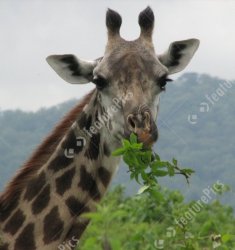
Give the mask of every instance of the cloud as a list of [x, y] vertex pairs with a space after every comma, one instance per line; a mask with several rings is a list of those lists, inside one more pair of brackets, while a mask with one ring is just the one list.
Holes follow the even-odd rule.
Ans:
[[120, 12], [123, 18], [121, 33], [126, 39], [135, 39], [139, 34], [139, 28], [137, 22], [139, 12], [149, 4], [154, 10], [156, 17], [156, 27], [154, 35], [154, 42], [158, 53], [163, 52], [172, 41], [195, 37], [201, 39], [201, 46], [195, 57], [186, 70], [202, 73], [207, 73], [228, 79], [235, 79], [234, 64], [235, 45], [234, 23], [235, 2], [221, 1], [133, 1], [84, 1], [50, 1], [6, 0], [0, 2], [0, 28], [1, 32], [0, 43], [1, 63], [0, 86], [0, 107], [4, 109], [19, 108], [26, 110], [35, 110], [42, 106], [50, 106], [74, 97], [79, 98], [91, 89], [94, 85], [82, 86], [72, 86], [63, 82], [49, 67], [45, 61], [45, 57], [51, 54], [73, 53], [84, 59], [95, 59], [103, 54], [106, 41], [105, 14], [107, 7], [113, 8]]

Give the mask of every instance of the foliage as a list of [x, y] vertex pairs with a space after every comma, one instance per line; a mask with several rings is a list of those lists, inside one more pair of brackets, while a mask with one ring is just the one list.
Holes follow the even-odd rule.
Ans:
[[[230, 207], [223, 207], [218, 200], [214, 200], [211, 204], [207, 204], [210, 196], [208, 192], [202, 196], [201, 200], [185, 203], [182, 195], [177, 191], [171, 191], [162, 188], [158, 183], [158, 177], [168, 176], [173, 176], [177, 173], [184, 175], [188, 182], [188, 178], [194, 171], [190, 169], [182, 169], [178, 167], [177, 160], [173, 158], [172, 163], [166, 161], [162, 161], [158, 155], [147, 149], [144, 149], [142, 143], [138, 143], [136, 137], [133, 133], [128, 140], [123, 140], [123, 146], [115, 151], [112, 155], [117, 156], [122, 155], [129, 167], [130, 177], [136, 181], [144, 184], [137, 196], [125, 198], [123, 195], [123, 189], [119, 187], [109, 194], [101, 204], [97, 206], [97, 212], [87, 214], [84, 216], [92, 220], [88, 231], [78, 247], [79, 249], [116, 250], [124, 249], [133, 250], [151, 250], [155, 249], [188, 250], [210, 249], [215, 248], [227, 250], [235, 246], [235, 233], [233, 212]], [[216, 182], [209, 191], [215, 195], [220, 195], [229, 190], [228, 186]]]
[[162, 161], [159, 155], [155, 153], [152, 150], [143, 148], [143, 143], [138, 143], [136, 135], [132, 133], [129, 140], [123, 139], [122, 143], [122, 147], [115, 150], [112, 154], [115, 156], [123, 156], [124, 162], [128, 165], [131, 179], [135, 179], [140, 185], [141, 183], [144, 185], [139, 191], [139, 193], [145, 192], [149, 192], [150, 195], [154, 195], [159, 198], [161, 198], [161, 194], [157, 190], [158, 178], [161, 177], [168, 176], [172, 177], [176, 174], [180, 174], [185, 176], [187, 183], [190, 176], [194, 171], [191, 169], [181, 169], [178, 165], [177, 160], [173, 158], [172, 163], [167, 161]]
[[[107, 195], [97, 208], [97, 212], [88, 215], [92, 220], [79, 245], [78, 249], [87, 250], [93, 249], [98, 250], [110, 249], [115, 250], [154, 250], [158, 249], [181, 250], [208, 250], [217, 245], [217, 250], [228, 250], [235, 249], [235, 219], [233, 215], [233, 211], [231, 207], [221, 205], [219, 201], [215, 199], [209, 204], [204, 204], [203, 208], [194, 216], [192, 220], [188, 220], [185, 226], [181, 227], [176, 221], [188, 211], [192, 208], [192, 202], [185, 203], [182, 194], [178, 191], [172, 191], [158, 187], [158, 191], [162, 194], [163, 199], [159, 200], [158, 197], [151, 196], [146, 193], [141, 195], [136, 195], [132, 197], [124, 197], [124, 188], [119, 186]], [[212, 240], [219, 238], [217, 242]]]

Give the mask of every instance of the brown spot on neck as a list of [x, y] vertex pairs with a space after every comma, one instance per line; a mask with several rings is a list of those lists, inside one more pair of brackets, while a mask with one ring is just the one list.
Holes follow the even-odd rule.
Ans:
[[16, 240], [14, 250], [21, 250], [25, 249], [25, 246], [27, 246], [27, 250], [36, 250], [36, 248], [34, 238], [35, 237], [34, 233], [34, 229], [35, 227], [33, 223], [30, 223], [25, 227]]
[[45, 217], [43, 223], [45, 224], [43, 225], [44, 235], [43, 240], [46, 245], [49, 244], [54, 241], [58, 240], [63, 232], [64, 224], [65, 223], [61, 220], [58, 206], [56, 206], [51, 209], [51, 210]]
[[25, 216], [23, 213], [19, 208], [12, 216], [4, 228], [5, 233], [6, 232], [8, 232], [12, 235], [14, 235], [22, 225], [26, 217]]
[[8, 246], [9, 248], [9, 244], [7, 244], [7, 243], [2, 245], [0, 241], [0, 250], [9, 250]]

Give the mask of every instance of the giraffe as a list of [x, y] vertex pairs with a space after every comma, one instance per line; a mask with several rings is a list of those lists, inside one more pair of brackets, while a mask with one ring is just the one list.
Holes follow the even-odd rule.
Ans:
[[120, 36], [120, 30], [122, 19], [118, 13], [108, 8], [106, 14], [106, 23], [108, 36], [107, 43], [103, 57], [90, 61], [81, 60], [70, 54], [48, 56], [47, 61], [57, 74], [68, 83], [76, 84], [95, 83], [95, 89], [85, 96], [81, 102], [68, 113], [36, 150], [31, 157], [22, 167], [0, 196], [0, 229], [1, 243], [0, 250], [49, 250], [62, 249], [61, 245], [69, 244], [70, 249], [74, 249], [90, 221], [82, 214], [95, 210], [96, 205], [104, 195], [118, 167], [120, 158], [112, 156], [111, 152], [121, 145], [121, 139], [129, 136], [132, 132], [136, 134], [139, 141], [144, 143], [144, 147], [151, 147], [158, 137], [158, 130], [155, 122], [159, 108], [160, 93], [164, 91], [170, 75], [184, 69], [192, 58], [199, 45], [199, 40], [193, 39], [173, 42], [164, 54], [156, 55], [152, 39], [154, 24], [154, 13], [149, 6], [139, 14], [138, 21], [140, 28], [140, 34], [138, 38], [132, 41], [127, 41]]

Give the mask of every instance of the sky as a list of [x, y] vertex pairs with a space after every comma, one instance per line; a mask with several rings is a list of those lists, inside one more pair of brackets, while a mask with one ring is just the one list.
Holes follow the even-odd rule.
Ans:
[[[72, 53], [81, 58], [89, 60], [98, 58], [103, 55], [107, 37], [105, 23], [105, 13], [108, 7], [118, 11], [122, 16], [123, 21], [120, 34], [127, 40], [135, 39], [139, 36], [138, 15], [146, 6], [151, 6], [155, 14], [154, 44], [158, 55], [166, 50], [171, 42], [191, 38], [198, 38], [201, 42], [199, 49], [190, 64], [183, 72], [192, 72], [205, 73], [225, 79], [235, 79], [235, 34], [234, 30], [235, 24], [235, 0], [218, 1], [214, 0], [159, 0], [151, 1], [131, 0], [127, 1], [53, 0], [0, 0], [0, 97], [0, 110], [19, 109], [30, 111], [34, 111], [42, 107], [49, 107], [73, 98], [80, 98], [95, 86], [91, 83], [82, 85], [70, 85], [59, 78], [44, 60], [48, 55]], [[180, 74], [173, 75], [173, 79], [178, 78]]]

